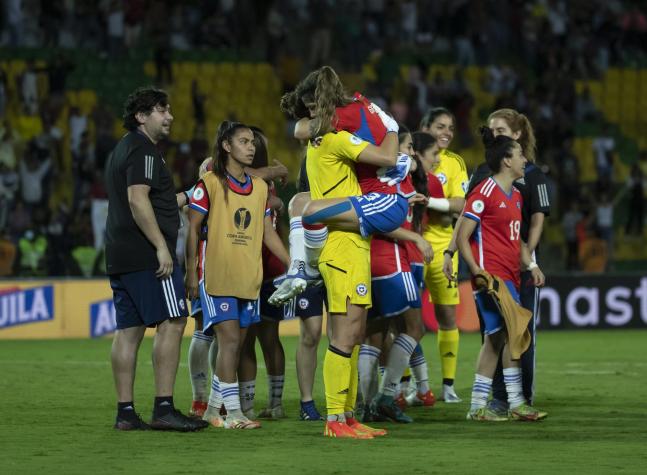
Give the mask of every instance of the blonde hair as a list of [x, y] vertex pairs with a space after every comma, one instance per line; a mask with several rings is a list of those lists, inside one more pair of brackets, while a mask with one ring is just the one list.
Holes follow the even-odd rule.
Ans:
[[536, 158], [536, 140], [533, 128], [528, 119], [525, 115], [513, 109], [505, 108], [494, 111], [490, 114], [487, 120], [488, 125], [492, 119], [498, 118], [503, 119], [514, 133], [520, 133], [520, 137], [516, 140], [521, 146], [525, 158], [530, 162], [534, 163]]

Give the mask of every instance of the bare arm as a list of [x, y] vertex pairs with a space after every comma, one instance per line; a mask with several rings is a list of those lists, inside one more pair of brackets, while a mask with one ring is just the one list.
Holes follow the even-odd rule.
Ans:
[[529, 247], [526, 243], [522, 242], [521, 245], [521, 263], [523, 269], [528, 269], [531, 273], [533, 280], [534, 285], [538, 287], [542, 287], [545, 283], [545, 277], [543, 273], [538, 266], [532, 259], [531, 254], [529, 251]]
[[458, 231], [456, 240], [458, 248], [462, 256], [469, 268], [471, 275], [477, 275], [482, 270], [475, 260], [471, 250], [471, 247], [469, 243], [469, 239], [478, 225], [473, 219], [464, 219]]
[[273, 165], [259, 168], [255, 168], [245, 167], [245, 172], [251, 175], [257, 176], [267, 182], [278, 179], [284, 184], [286, 180], [289, 173], [287, 167], [277, 160], [275, 158], [273, 161]]
[[538, 212], [533, 214], [532, 213], [529, 229], [527, 247], [528, 245], [528, 250], [531, 255], [535, 250], [540, 240], [543, 229], [543, 224], [546, 216], [542, 212]]
[[422, 236], [412, 231], [411, 231], [401, 227], [391, 232], [384, 235], [390, 238], [405, 241], [410, 241], [415, 243], [418, 248], [423, 254], [426, 263], [430, 263], [433, 258], [434, 254], [432, 247]]
[[129, 186], [127, 191], [129, 204], [134, 221], [156, 250], [159, 267], [156, 272], [157, 277], [162, 278], [168, 277], [172, 274], [173, 268], [173, 261], [164, 237], [157, 222], [149, 197], [150, 186], [138, 184]]
[[466, 201], [464, 197], [457, 197], [453, 198], [448, 198], [449, 204], [449, 211], [452, 213], [461, 213], [463, 210]]
[[189, 209], [189, 219], [188, 230], [185, 247], [185, 262], [186, 266], [185, 285], [188, 299], [194, 299], [198, 297], [198, 277], [197, 272], [198, 260], [197, 256], [200, 230], [205, 215], [193, 209]]
[[384, 166], [388, 167], [396, 165], [399, 146], [398, 137], [397, 133], [392, 132], [388, 132], [379, 147], [371, 144], [370, 144], [359, 154], [358, 159], [359, 162], [379, 166]]
[[308, 118], [302, 118], [296, 122], [294, 132], [294, 138], [302, 140], [306, 140], [310, 139], [310, 124], [309, 126], [311, 120]]
[[263, 242], [271, 252], [281, 260], [287, 268], [290, 264], [290, 256], [277, 232], [273, 226], [271, 216], [266, 216], [264, 219], [264, 227]]
[[188, 205], [188, 199], [186, 193], [187, 192], [179, 192], [181, 193], [176, 193], [176, 197], [178, 208], [180, 209], [187, 205]]

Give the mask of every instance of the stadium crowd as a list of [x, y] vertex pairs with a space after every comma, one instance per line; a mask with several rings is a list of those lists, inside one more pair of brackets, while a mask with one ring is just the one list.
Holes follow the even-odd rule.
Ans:
[[[95, 49], [102, 56], [116, 62], [141, 49], [150, 51], [157, 66], [157, 81], [171, 83], [170, 62], [187, 51], [219, 48], [241, 53], [253, 49], [274, 66], [287, 91], [301, 75], [290, 73], [292, 64], [301, 64], [299, 71], [326, 63], [348, 73], [366, 71], [363, 92], [375, 102], [390, 109], [398, 120], [414, 129], [429, 106], [446, 106], [457, 116], [457, 144], [464, 148], [478, 141], [470, 115], [477, 104], [463, 69], [475, 65], [488, 68], [482, 87], [496, 97], [493, 108], [510, 107], [525, 113], [534, 125], [538, 143], [538, 159], [551, 184], [551, 193], [566, 240], [564, 268], [579, 269], [577, 245], [593, 235], [601, 237], [609, 250], [613, 244], [614, 205], [628, 195], [631, 203], [624, 234], [642, 236], [647, 156], [644, 152], [634, 160], [629, 180], [621, 197], [609, 171], [620, 152], [613, 132], [587, 92], [576, 94], [574, 80], [600, 77], [610, 66], [643, 64], [647, 19], [641, 7], [623, 2], [538, 0], [533, 2], [503, 2], [471, 0], [457, 1], [384, 1], [284, 0], [272, 2], [227, 1], [179, 2], [116, 1], [84, 2], [9, 0], [3, 3], [1, 42], [7, 50], [32, 48], [35, 56], [45, 48], [58, 50], [44, 66], [30, 60], [20, 77], [12, 76], [0, 66], [0, 228], [3, 236], [0, 269], [3, 275], [96, 275], [102, 273], [102, 224], [107, 206], [102, 181], [103, 164], [118, 137], [114, 129], [115, 118], [121, 114], [101, 101], [90, 115], [71, 108], [65, 120], [69, 134], [57, 127], [65, 98], [67, 79], [76, 66], [65, 51], [77, 48]], [[210, 146], [200, 137], [188, 143], [174, 143], [172, 139], [164, 145], [181, 189], [194, 178], [193, 165], [207, 154]], [[580, 158], [571, 151], [578, 124], [592, 123], [598, 135], [594, 146], [598, 183], [580, 184]], [[427, 77], [428, 57], [456, 64], [454, 75]], [[19, 99], [21, 106], [18, 116], [8, 120], [6, 104]], [[72, 152], [71, 174], [65, 173], [62, 156], [67, 146]], [[405, 81], [398, 74], [403, 56], [411, 66]], [[69, 187], [72, 179], [72, 196], [61, 197], [60, 188]], [[346, 15], [331, 14], [341, 7]]]

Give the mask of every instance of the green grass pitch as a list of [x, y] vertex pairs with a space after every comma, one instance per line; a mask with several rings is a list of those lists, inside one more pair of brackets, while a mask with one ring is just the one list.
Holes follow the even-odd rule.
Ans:
[[[288, 363], [284, 402], [290, 418], [277, 422], [264, 422], [261, 430], [236, 432], [210, 428], [200, 433], [183, 434], [154, 432], [122, 433], [112, 429], [115, 401], [109, 358], [111, 340], [0, 341], [0, 466], [3, 474], [59, 473], [72, 474], [126, 473], [140, 474], [271, 473], [338, 474], [355, 472], [368, 474], [541, 473], [647, 473], [647, 331], [581, 331], [577, 332], [544, 332], [539, 335], [537, 378], [537, 406], [550, 412], [548, 420], [538, 424], [514, 422], [493, 424], [466, 421], [474, 364], [480, 342], [479, 335], [462, 335], [456, 391], [465, 401], [456, 405], [437, 404], [433, 409], [415, 408], [408, 412], [416, 421], [409, 425], [384, 424], [390, 431], [388, 437], [365, 441], [325, 439], [322, 435], [322, 423], [298, 422], [298, 394], [294, 365], [296, 338], [284, 338]], [[145, 340], [140, 352], [136, 391], [136, 409], [149, 419], [153, 395], [152, 370], [150, 360], [151, 340]], [[182, 344], [184, 353], [176, 386], [176, 405], [186, 412], [191, 398], [186, 362], [187, 340]], [[437, 390], [440, 381], [435, 335], [428, 334], [423, 341], [430, 368], [432, 389]], [[264, 368], [259, 369], [256, 410], [260, 409], [267, 398]], [[324, 404], [320, 363], [316, 385], [316, 397], [321, 408]], [[320, 355], [326, 349], [322, 341]]]

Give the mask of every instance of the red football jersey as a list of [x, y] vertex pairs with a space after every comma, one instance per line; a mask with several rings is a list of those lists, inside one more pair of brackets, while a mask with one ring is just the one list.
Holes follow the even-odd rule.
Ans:
[[[263, 244], [262, 251], [263, 273], [263, 280], [272, 279], [284, 273], [286, 269], [284, 265], [279, 258], [275, 255]], [[272, 224], [276, 230], [277, 213], [275, 210], [271, 210]], [[269, 192], [271, 196], [276, 196], [276, 190], [273, 183], [270, 183], [269, 188]]]
[[392, 276], [400, 272], [410, 272], [411, 269], [409, 264], [407, 250], [404, 242], [398, 242], [381, 235], [374, 235], [371, 241], [371, 278]]
[[520, 277], [520, 267], [521, 243], [520, 239], [522, 199], [521, 193], [513, 187], [510, 196], [504, 192], [493, 178], [489, 178], [480, 184], [468, 195], [463, 214], [466, 218], [472, 219], [478, 223], [478, 227], [472, 235], [470, 241], [472, 253], [479, 266], [491, 274], [513, 282], [519, 289]]
[[[353, 97], [355, 101], [345, 106], [336, 108], [336, 116], [333, 124], [336, 130], [344, 130], [353, 134], [365, 141], [375, 145], [380, 145], [386, 136], [387, 131], [378, 114], [367, 99], [359, 93], [356, 92]], [[391, 186], [381, 182], [377, 176], [377, 171], [379, 167], [358, 162], [355, 166], [358, 181], [363, 194], [374, 192], [389, 194], [400, 193], [407, 198], [416, 192], [409, 177], [401, 183], [395, 186]]]

